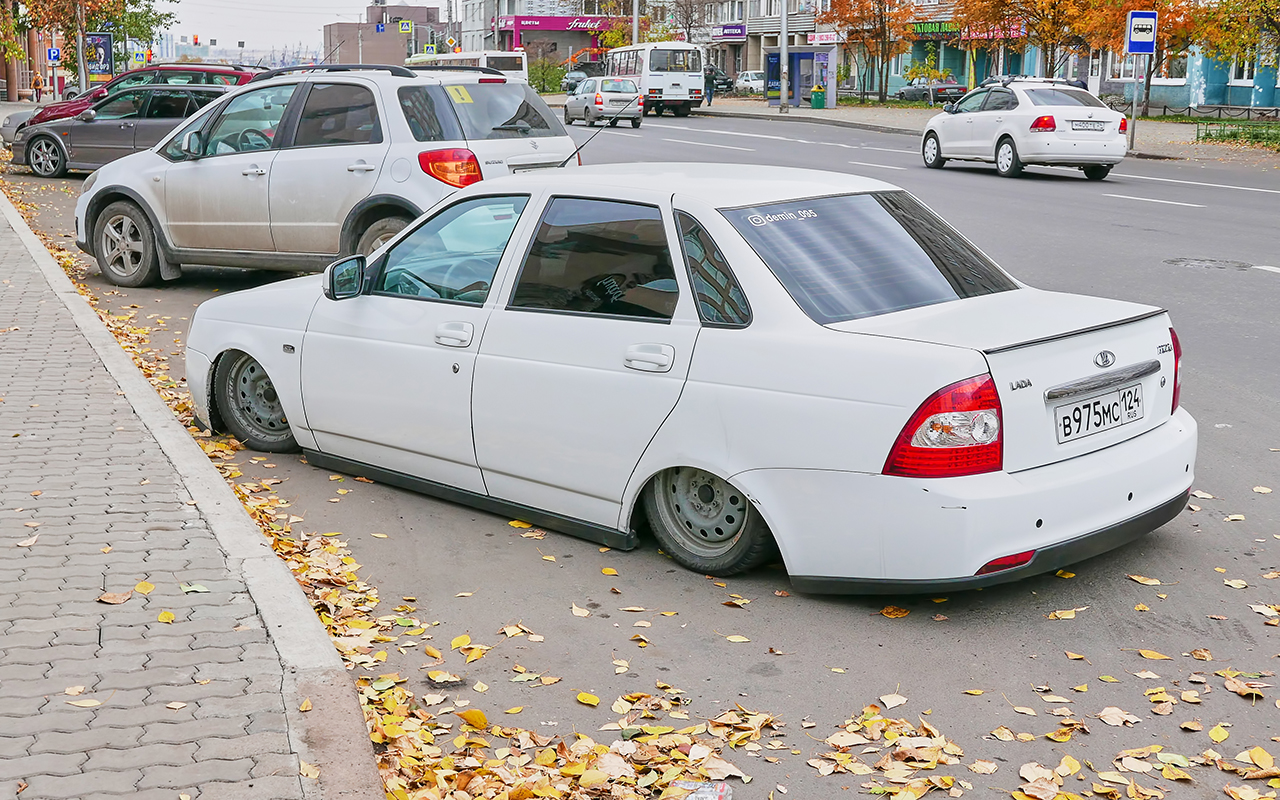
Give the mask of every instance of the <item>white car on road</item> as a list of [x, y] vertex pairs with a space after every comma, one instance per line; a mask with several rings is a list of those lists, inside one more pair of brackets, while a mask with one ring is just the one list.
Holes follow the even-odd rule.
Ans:
[[576, 147], [552, 112], [527, 83], [484, 68], [444, 68], [367, 65], [305, 65], [262, 73], [224, 100], [210, 105], [152, 148], [105, 165], [85, 181], [76, 209], [77, 247], [95, 257], [106, 279], [129, 288], [178, 277], [183, 264], [317, 272], [339, 255], [372, 252], [446, 195], [482, 179], [560, 165]]
[[1052, 165], [1080, 167], [1089, 180], [1101, 180], [1126, 156], [1127, 119], [1085, 90], [1058, 81], [1019, 79], [977, 88], [928, 121], [922, 140], [922, 156], [927, 167], [940, 168], [950, 159], [994, 162], [1000, 175], [1011, 178], [1020, 175], [1025, 165]]
[[323, 274], [209, 299], [195, 313], [187, 342], [187, 373], [197, 417], [263, 451], [303, 449], [309, 462], [471, 505], [624, 549], [636, 547], [645, 519], [665, 553], [697, 572], [730, 576], [781, 555], [796, 589], [813, 592], [937, 590], [982, 586], [1061, 567], [1126, 543], [1168, 522], [1183, 509], [1194, 476], [1197, 424], [1179, 405], [1179, 343], [1164, 309], [1035, 289], [1019, 283], [907, 192], [885, 183], [843, 174], [770, 167], [649, 163], [548, 171], [486, 181], [447, 198], [374, 254], [337, 261]]
[[739, 92], [753, 94], [762, 94], [764, 90], [765, 73], [762, 71], [755, 70], [740, 72], [735, 80], [734, 89]]

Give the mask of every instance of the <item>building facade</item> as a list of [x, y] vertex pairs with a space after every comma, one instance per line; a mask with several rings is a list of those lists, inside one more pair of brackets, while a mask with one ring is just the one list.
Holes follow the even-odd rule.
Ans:
[[[338, 22], [324, 26], [324, 63], [363, 63], [402, 64], [409, 55], [422, 52], [426, 44], [442, 49], [448, 36], [447, 23], [441, 19], [441, 8], [434, 6], [420, 6], [375, 4], [367, 7], [364, 22]], [[411, 22], [411, 32], [401, 32], [401, 21]]]

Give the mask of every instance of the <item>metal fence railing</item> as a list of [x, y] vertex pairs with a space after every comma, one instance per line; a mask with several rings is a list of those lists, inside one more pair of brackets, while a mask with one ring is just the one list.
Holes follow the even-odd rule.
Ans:
[[1274, 122], [1252, 121], [1213, 121], [1196, 122], [1197, 130], [1196, 141], [1219, 141], [1255, 143], [1280, 148], [1280, 124]]
[[[1148, 116], [1180, 116], [1210, 119], [1234, 119], [1270, 121], [1280, 120], [1280, 108], [1258, 108], [1231, 106], [1221, 106], [1177, 107], [1153, 103], [1148, 106]], [[1112, 109], [1124, 113], [1127, 117], [1132, 111], [1132, 102], [1113, 95], [1100, 98]]]

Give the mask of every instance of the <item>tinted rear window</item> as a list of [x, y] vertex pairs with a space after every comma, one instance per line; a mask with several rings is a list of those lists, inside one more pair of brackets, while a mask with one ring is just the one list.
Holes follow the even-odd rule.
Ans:
[[638, 91], [633, 81], [621, 79], [606, 79], [602, 81], [601, 92], [635, 93]]
[[444, 87], [468, 140], [552, 137], [567, 135], [561, 125], [551, 113], [545, 103], [526, 83], [480, 83], [476, 84], [452, 84]]
[[412, 133], [417, 141], [455, 141], [462, 139], [462, 133], [456, 117], [450, 110], [450, 102], [442, 86], [402, 86], [397, 93], [400, 107]]
[[1041, 106], [1075, 106], [1106, 107], [1106, 105], [1097, 98], [1085, 91], [1060, 88], [1026, 89], [1026, 93], [1034, 105]]
[[1008, 276], [957, 232], [904, 191], [837, 196], [720, 211], [758, 254], [808, 316], [822, 325], [1018, 288]]

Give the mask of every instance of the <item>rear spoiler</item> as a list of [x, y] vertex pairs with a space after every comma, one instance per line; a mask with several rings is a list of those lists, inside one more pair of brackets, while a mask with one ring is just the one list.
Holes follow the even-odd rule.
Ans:
[[1125, 325], [1167, 313], [1166, 309], [1160, 308], [1145, 313], [1114, 321], [1061, 333], [1050, 336], [984, 350], [982, 352], [987, 355], [995, 354], [1038, 345], [1049, 342]]

